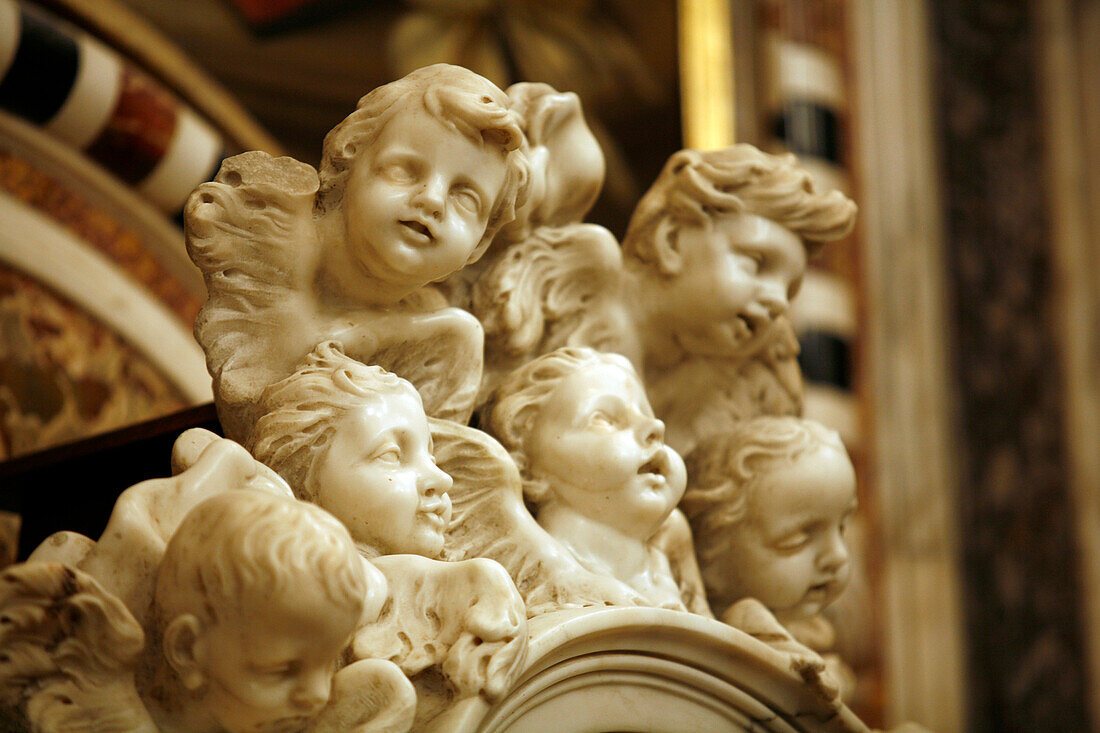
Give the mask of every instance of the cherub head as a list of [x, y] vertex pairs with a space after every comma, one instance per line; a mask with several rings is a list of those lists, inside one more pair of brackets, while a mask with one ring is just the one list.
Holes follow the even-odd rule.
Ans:
[[672, 510], [684, 491], [685, 474], [681, 458], [663, 443], [664, 424], [654, 417], [642, 386], [630, 362], [620, 355], [601, 353], [591, 349], [563, 347], [518, 368], [502, 382], [489, 409], [487, 430], [500, 440], [520, 467], [526, 500], [541, 508], [553, 504], [566, 506], [576, 513], [639, 540], [648, 540]]
[[327, 703], [337, 662], [360, 620], [369, 588], [363, 565], [346, 530], [328, 513], [300, 501], [249, 490], [222, 493], [200, 503], [187, 515], [168, 544], [156, 578], [154, 615], [161, 654], [158, 664], [168, 666], [180, 686], [191, 693], [187, 711], [192, 725], [236, 733], [299, 730]]
[[686, 459], [690, 486], [680, 506], [690, 520], [708, 598], [717, 612], [744, 597], [755, 598], [771, 609], [782, 622], [806, 618], [820, 612], [846, 587], [851, 573], [843, 534], [847, 519], [856, 508], [855, 472], [838, 435], [815, 422], [793, 417], [762, 417], [745, 421], [736, 428], [702, 441]]
[[397, 300], [429, 282], [439, 281], [479, 258], [501, 226], [512, 220], [526, 197], [528, 166], [519, 116], [509, 109], [508, 97], [489, 81], [461, 67], [439, 64], [416, 70], [401, 79], [373, 90], [359, 101], [358, 108], [326, 136], [321, 164], [318, 209], [336, 230], [326, 247], [329, 274], [345, 284], [358, 283], [361, 292], [364, 276], [389, 299]]
[[260, 417], [251, 435], [253, 455], [285, 478], [300, 499], [318, 504], [344, 523], [362, 552], [369, 555], [409, 553], [435, 557], [443, 551], [443, 534], [451, 516], [450, 477], [435, 465], [429, 429], [419, 394], [409, 383], [377, 366], [366, 366], [343, 354], [338, 343], [330, 341], [318, 345], [291, 376], [264, 389], [260, 401]]
[[726, 357], [749, 356], [770, 339], [774, 319], [786, 312], [804, 274], [808, 255], [814, 254], [821, 244], [847, 235], [854, 223], [856, 205], [839, 191], [819, 192], [792, 155], [770, 156], [747, 144], [711, 151], [684, 150], [674, 154], [635, 211], [623, 242], [625, 259], [650, 312], [646, 317], [652, 326], [666, 331], [687, 353]]

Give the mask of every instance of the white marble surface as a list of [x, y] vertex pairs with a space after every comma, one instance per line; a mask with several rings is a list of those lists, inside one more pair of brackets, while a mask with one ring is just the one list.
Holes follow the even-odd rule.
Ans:
[[659, 609], [568, 610], [533, 619], [528, 664], [512, 693], [490, 710], [477, 726], [460, 729], [487, 733], [498, 731], [559, 731], [634, 730], [639, 731], [726, 730], [756, 726], [764, 730], [867, 731], [847, 708], [822, 696], [791, 668], [789, 657], [735, 629], [700, 616]]

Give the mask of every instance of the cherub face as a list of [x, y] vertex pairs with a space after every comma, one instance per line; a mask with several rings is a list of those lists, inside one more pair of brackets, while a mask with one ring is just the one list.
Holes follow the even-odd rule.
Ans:
[[560, 381], [544, 404], [527, 443], [529, 468], [534, 475], [548, 478], [557, 499], [592, 520], [643, 540], [649, 539], [683, 495], [686, 477], [683, 461], [663, 443], [664, 425], [655, 418], [636, 375], [615, 364], [596, 364], [582, 368]]
[[298, 731], [327, 704], [337, 660], [349, 641], [359, 619], [359, 615], [335, 609], [320, 588], [307, 581], [279, 598], [245, 601], [226, 618], [214, 621], [198, 632], [195, 648], [205, 687], [202, 704], [228, 733], [266, 733]]
[[411, 553], [434, 557], [442, 552], [445, 529], [450, 520], [451, 502], [447, 492], [452, 484], [451, 478], [437, 467], [432, 456], [429, 428], [418, 396], [410, 388], [388, 394], [348, 411], [340, 420], [332, 440], [311, 477], [317, 503], [343, 522], [357, 544], [364, 545], [384, 554]]
[[473, 141], [424, 112], [409, 107], [392, 118], [369, 147], [352, 166], [343, 201], [347, 246], [352, 262], [383, 283], [410, 290], [443, 278], [464, 267], [483, 238], [490, 213], [505, 181], [505, 158], [497, 146]]
[[683, 259], [681, 273], [657, 286], [662, 292], [662, 315], [682, 347], [690, 353], [725, 357], [750, 355], [769, 339], [776, 317], [787, 312], [790, 297], [803, 276], [806, 266], [806, 251], [799, 237], [788, 229], [768, 219], [750, 214], [735, 214], [715, 218], [712, 228], [688, 227], [678, 233], [678, 249]]
[[720, 562], [706, 570], [718, 587], [730, 587], [729, 598], [754, 597], [772, 610], [782, 622], [814, 616], [832, 602], [847, 584], [851, 575], [844, 535], [845, 523], [856, 507], [854, 470], [846, 454], [832, 447], [823, 446], [812, 452], [802, 455], [794, 463], [777, 468], [761, 478], [752, 496], [748, 516], [730, 530], [728, 540], [730, 550]]

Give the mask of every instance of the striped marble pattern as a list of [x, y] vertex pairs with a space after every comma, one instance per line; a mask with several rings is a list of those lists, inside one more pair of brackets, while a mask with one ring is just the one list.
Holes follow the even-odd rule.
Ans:
[[[822, 190], [835, 189], [852, 193], [845, 158], [843, 121], [847, 113], [848, 103], [840, 40], [844, 7], [834, 0], [803, 1], [763, 0], [760, 12], [760, 113], [765, 146], [772, 152], [794, 152]], [[856, 335], [856, 310], [850, 249], [845, 242], [827, 246], [825, 255], [811, 264], [800, 296], [793, 303], [792, 318], [802, 348], [800, 359], [805, 384], [805, 414], [839, 430], [850, 449], [858, 449], [862, 440], [852, 377], [852, 345]]]
[[41, 127], [50, 135], [85, 154], [139, 192], [167, 215], [177, 216], [192, 188], [213, 176], [223, 156], [223, 139], [211, 126], [154, 80], [97, 40], [36, 8], [9, 0], [0, 0], [0, 109]]

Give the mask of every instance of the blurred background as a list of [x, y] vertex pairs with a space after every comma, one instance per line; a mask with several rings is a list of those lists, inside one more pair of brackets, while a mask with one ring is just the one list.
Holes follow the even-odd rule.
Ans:
[[[140, 440], [213, 420], [208, 375], [189, 330], [205, 292], [184, 251], [178, 215], [191, 188], [214, 175], [222, 157], [255, 148], [318, 163], [322, 137], [368, 90], [427, 63], [464, 64], [499, 84], [535, 80], [578, 93], [608, 159], [608, 182], [590, 218], [621, 236], [633, 207], [671, 153], [683, 146], [749, 142], [771, 152], [796, 152], [822, 186], [843, 189], [862, 207], [857, 232], [816, 261], [796, 304], [808, 414], [840, 430], [860, 471], [861, 511], [851, 536], [859, 564], [856, 581], [832, 613], [843, 654], [860, 678], [854, 709], [876, 727], [912, 720], [939, 731], [1100, 731], [1100, 173], [1100, 0], [187, 0], [0, 0], [0, 479], [39, 471], [41, 496], [79, 517], [109, 510], [111, 496], [138, 478], [168, 474], [168, 450]], [[72, 486], [47, 468], [76, 454], [101, 456]], [[28, 497], [8, 495], [3, 522], [12, 538]]]

